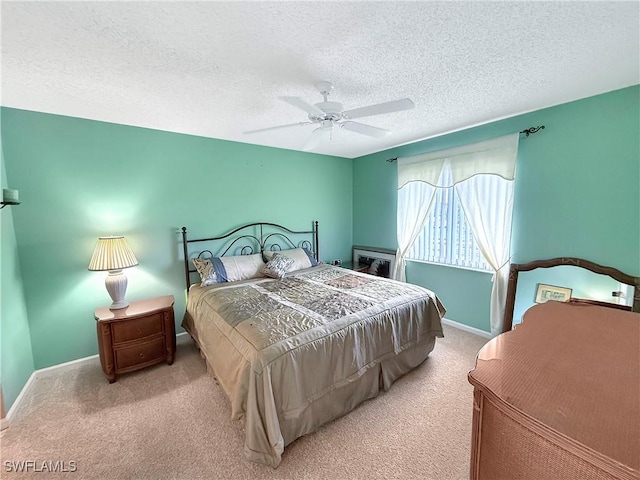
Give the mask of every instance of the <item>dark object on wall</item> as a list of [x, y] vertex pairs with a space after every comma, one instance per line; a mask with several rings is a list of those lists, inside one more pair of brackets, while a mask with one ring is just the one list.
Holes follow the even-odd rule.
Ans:
[[531, 127], [522, 131], [518, 132], [521, 134], [525, 134], [526, 138], [527, 137], [531, 134], [537, 133], [540, 130], [544, 129], [546, 127], [543, 125], [541, 126], [535, 127]]
[[358, 246], [354, 245], [352, 249], [352, 261], [354, 266], [360, 267], [367, 266], [365, 272], [370, 274], [388, 278], [392, 277], [395, 267], [395, 251], [390, 249], [374, 247]]
[[0, 202], [0, 209], [4, 208], [5, 206], [18, 205], [20, 204], [19, 199], [19, 194], [18, 190], [3, 189], [3, 195], [2, 202]]

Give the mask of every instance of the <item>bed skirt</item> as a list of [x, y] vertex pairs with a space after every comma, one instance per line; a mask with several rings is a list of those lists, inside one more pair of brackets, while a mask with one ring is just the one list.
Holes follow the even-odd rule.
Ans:
[[[323, 425], [346, 414], [368, 399], [375, 398], [382, 390], [387, 391], [395, 381], [424, 362], [435, 345], [436, 336], [430, 336], [397, 354], [384, 357], [363, 370], [359, 376], [331, 390], [321, 397], [314, 399], [305, 408], [279, 416], [280, 429], [284, 442], [282, 448], [302, 436], [313, 432]], [[208, 369], [222, 387], [232, 403], [232, 419], [243, 419], [246, 405], [237, 404], [233, 406], [234, 401], [246, 397], [239, 392], [232, 392], [224, 385], [223, 380], [216, 372], [217, 367], [228, 373], [232, 364], [239, 365], [243, 360], [240, 356], [233, 358], [227, 353], [223, 356], [216, 356], [215, 352], [210, 352], [200, 349], [201, 354], [206, 361]], [[245, 439], [244, 456], [247, 460], [276, 467], [279, 463], [271, 456], [264, 453], [266, 446], [252, 443], [257, 440], [247, 435]], [[184, 318], [182, 325], [200, 348], [200, 340], [188, 312]], [[204, 334], [217, 336], [215, 339], [209, 337], [205, 343], [216, 342], [229, 342], [222, 333], [208, 330]], [[245, 432], [251, 429], [253, 425], [245, 425]], [[233, 382], [237, 385], [241, 382]]]

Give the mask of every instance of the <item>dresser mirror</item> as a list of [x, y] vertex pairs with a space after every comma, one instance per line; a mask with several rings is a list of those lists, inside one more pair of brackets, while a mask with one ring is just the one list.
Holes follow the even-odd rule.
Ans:
[[640, 312], [640, 278], [629, 275], [611, 267], [603, 266], [586, 260], [568, 257], [511, 265], [503, 331], [508, 331], [520, 322], [525, 311], [536, 303], [551, 299], [583, 303], [603, 304], [612, 307]]

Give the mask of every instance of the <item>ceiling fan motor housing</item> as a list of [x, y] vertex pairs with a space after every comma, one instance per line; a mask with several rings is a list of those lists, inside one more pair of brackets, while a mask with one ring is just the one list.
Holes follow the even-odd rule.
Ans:
[[338, 121], [345, 117], [342, 115], [343, 106], [340, 102], [334, 102], [326, 101], [315, 104], [315, 106], [321, 110], [326, 113], [324, 115], [314, 114], [309, 114], [309, 120], [316, 122], [320, 122], [326, 120], [334, 121]]

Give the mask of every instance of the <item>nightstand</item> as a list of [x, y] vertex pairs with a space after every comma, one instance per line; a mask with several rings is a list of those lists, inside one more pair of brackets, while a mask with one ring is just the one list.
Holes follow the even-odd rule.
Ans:
[[165, 361], [169, 366], [173, 363], [176, 347], [176, 341], [173, 306], [175, 298], [171, 295], [139, 301], [130, 302], [128, 307], [116, 310], [111, 310], [107, 307], [98, 308], [95, 312], [100, 359], [103, 370], [110, 383], [115, 382], [119, 374], [133, 371]]
[[343, 268], [350, 269], [359, 272], [367, 273], [368, 269], [369, 269], [369, 265], [363, 264], [353, 265], [352, 262], [343, 262], [341, 266]]

